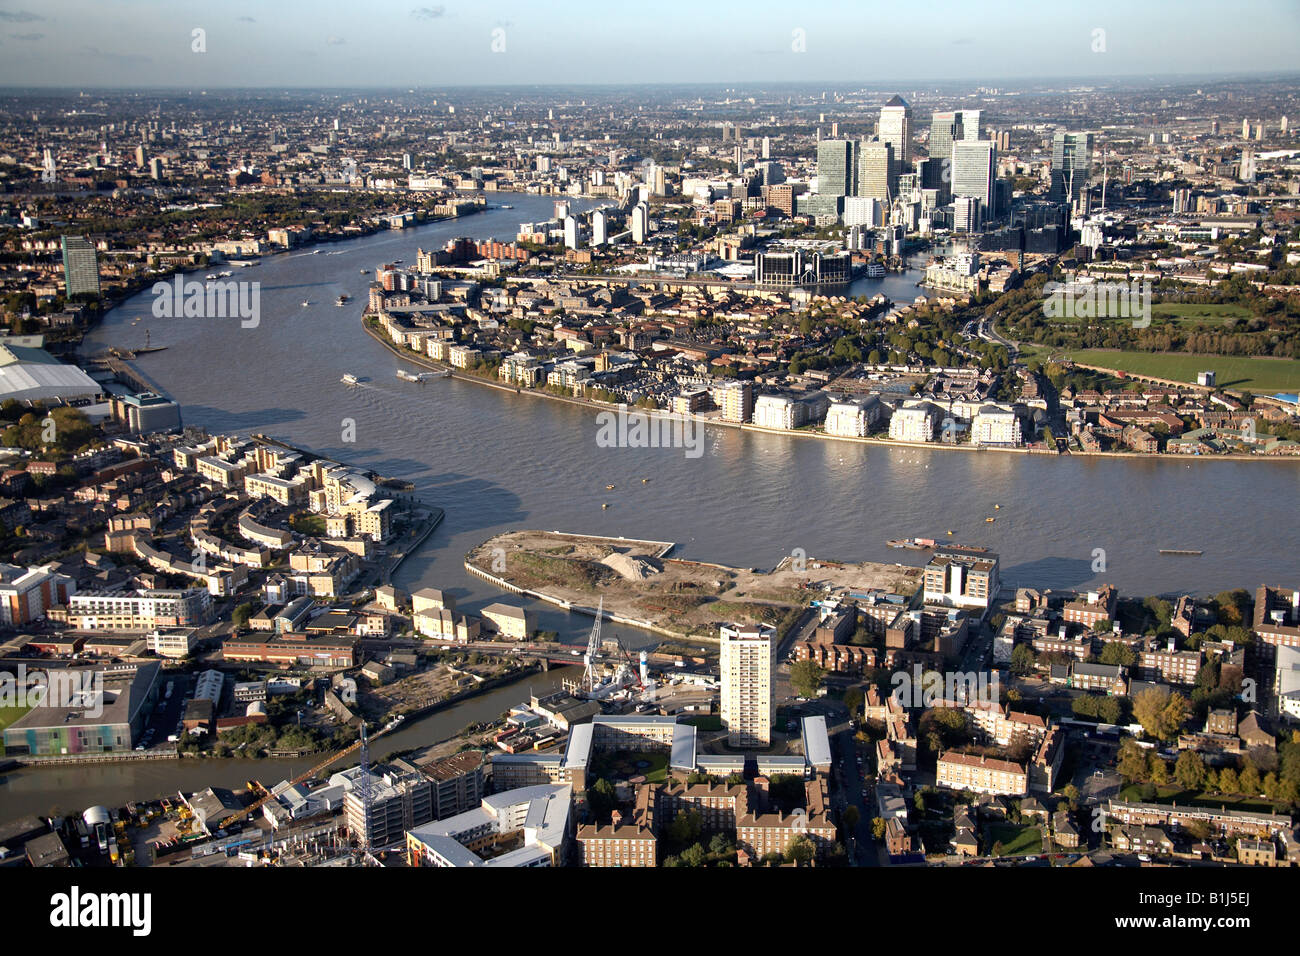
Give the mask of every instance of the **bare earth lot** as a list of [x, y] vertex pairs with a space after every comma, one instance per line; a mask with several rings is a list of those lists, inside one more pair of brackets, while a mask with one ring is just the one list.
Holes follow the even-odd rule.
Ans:
[[910, 595], [920, 586], [921, 568], [878, 563], [844, 564], [805, 558], [800, 569], [789, 558], [771, 572], [654, 556], [663, 543], [592, 537], [544, 531], [517, 531], [495, 536], [468, 553], [465, 565], [548, 600], [593, 608], [603, 596], [605, 612], [673, 634], [716, 640], [718, 625], [729, 622], [774, 624], [782, 633], [825, 585], [837, 590], [864, 591], [879, 590]]

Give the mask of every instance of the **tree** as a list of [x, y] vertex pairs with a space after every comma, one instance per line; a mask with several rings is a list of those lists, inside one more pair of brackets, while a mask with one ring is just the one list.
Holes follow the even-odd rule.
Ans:
[[1136, 660], [1136, 654], [1130, 646], [1116, 641], [1106, 643], [1099, 657], [1100, 663], [1106, 665], [1132, 666]]
[[681, 853], [680, 857], [681, 865], [689, 867], [701, 867], [705, 865], [706, 859], [706, 853], [703, 847], [698, 843], [689, 847]]
[[1036, 661], [1035, 653], [1029, 644], [1017, 644], [1013, 649], [1010, 662], [1012, 672], [1017, 675], [1027, 675], [1033, 671]]
[[1184, 789], [1190, 791], [1199, 791], [1204, 787], [1206, 780], [1206, 767], [1200, 755], [1193, 751], [1187, 750], [1181, 753], [1175, 765], [1174, 774], [1175, 781]]
[[1168, 764], [1162, 759], [1157, 756], [1152, 756], [1150, 763], [1150, 778], [1152, 783], [1158, 787], [1166, 785], [1169, 779]]
[[692, 844], [698, 840], [702, 831], [702, 818], [699, 812], [695, 810], [691, 810], [684, 813], [678, 813], [669, 825], [668, 834], [671, 841], [679, 846]]
[[850, 835], [855, 834], [860, 820], [860, 813], [858, 809], [855, 805], [850, 804], [844, 810], [842, 816], [842, 824], [846, 835]]
[[1275, 800], [1278, 799], [1279, 789], [1279, 779], [1275, 773], [1269, 772], [1264, 776], [1262, 784], [1262, 791], [1267, 798]]
[[254, 606], [250, 602], [245, 602], [236, 607], [232, 613], [232, 621], [235, 627], [239, 629], [243, 629], [247, 627]]
[[603, 820], [607, 818], [616, 805], [616, 798], [615, 789], [607, 778], [599, 778], [594, 785], [587, 790], [587, 802], [594, 817], [598, 820]]
[[800, 835], [793, 840], [787, 848], [785, 856], [801, 866], [811, 862], [816, 854], [816, 848], [811, 839], [804, 835]]
[[815, 662], [810, 660], [802, 660], [794, 663], [791, 667], [790, 677], [792, 685], [798, 696], [809, 698], [815, 697], [827, 671]]
[[724, 833], [718, 833], [713, 836], [709, 844], [709, 852], [714, 855], [721, 856], [734, 853], [734, 846], [730, 838]]
[[1221, 793], [1230, 795], [1241, 792], [1240, 782], [1236, 770], [1231, 767], [1226, 767], [1221, 769], [1218, 775], [1218, 789]]
[[1258, 796], [1263, 788], [1259, 772], [1252, 761], [1247, 760], [1239, 776], [1240, 792], [1249, 796]]
[[1147, 734], [1159, 740], [1166, 741], [1174, 738], [1187, 717], [1189, 709], [1187, 699], [1178, 693], [1167, 694], [1156, 687], [1140, 692], [1133, 700], [1133, 713]]
[[1148, 774], [1148, 759], [1146, 750], [1140, 746], [1132, 738], [1125, 738], [1120, 747], [1117, 768], [1121, 777], [1130, 782], [1144, 782]]
[[848, 711], [851, 718], [857, 718], [860, 714], [865, 701], [865, 696], [862, 690], [857, 687], [850, 687], [844, 694], [843, 701]]
[[883, 840], [886, 832], [886, 821], [880, 817], [874, 817], [871, 822], [872, 832], [873, 837], [877, 840]]
[[1062, 790], [1062, 794], [1067, 801], [1071, 809], [1077, 809], [1080, 792], [1078, 788], [1072, 783], [1065, 786]]

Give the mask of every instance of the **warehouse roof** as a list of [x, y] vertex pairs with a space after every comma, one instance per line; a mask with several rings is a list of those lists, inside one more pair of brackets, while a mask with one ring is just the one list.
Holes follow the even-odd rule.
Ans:
[[[98, 395], [103, 389], [81, 369], [73, 365], [18, 360], [5, 363], [0, 360], [0, 401], [7, 399], [26, 401], [57, 399], [67, 400]], [[0, 345], [0, 358], [6, 353], [13, 354], [13, 350]]]

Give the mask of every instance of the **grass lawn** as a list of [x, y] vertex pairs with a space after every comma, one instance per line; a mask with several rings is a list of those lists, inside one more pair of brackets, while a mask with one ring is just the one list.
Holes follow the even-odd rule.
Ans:
[[667, 779], [668, 771], [668, 758], [667, 754], [649, 753], [635, 755], [634, 765], [644, 761], [651, 765], [646, 768], [638, 767], [636, 772], [645, 776], [647, 783], [654, 783], [663, 782]]
[[[1172, 322], [1178, 325], [1193, 327], [1201, 325], [1222, 327], [1235, 320], [1248, 320], [1254, 316], [1250, 310], [1240, 305], [1228, 304], [1162, 303], [1151, 305], [1153, 322]], [[1082, 322], [1093, 322], [1093, 318], [1081, 318], [1069, 316], [1063, 316], [1053, 320], [1062, 325], [1076, 325]], [[1096, 317], [1101, 321], [1112, 321], [1118, 323], [1128, 323], [1134, 320], [1129, 316], [1114, 315]]]
[[995, 855], [1004, 856], [1035, 854], [1042, 852], [1042, 835], [1039, 827], [1029, 826], [1022, 827], [1012, 824], [995, 824], [989, 826], [986, 837], [987, 845], [991, 848], [998, 843], [1002, 844], [1001, 851]]
[[1186, 325], [1207, 324], [1225, 324], [1228, 320], [1253, 318], [1251, 311], [1243, 306], [1229, 303], [1219, 304], [1172, 303], [1156, 304], [1152, 306], [1153, 321], [1170, 320]]
[[1250, 389], [1257, 392], [1294, 391], [1300, 389], [1300, 360], [1230, 356], [1194, 355], [1182, 353], [1153, 353], [1096, 349], [1063, 350], [1064, 356], [1080, 363], [1195, 384], [1198, 371], [1214, 370], [1217, 374], [1217, 385], [1221, 388]]
[[23, 716], [30, 708], [26, 706], [4, 706], [0, 708], [0, 756], [4, 756], [3, 735], [3, 730], [11, 724]]
[[691, 725], [700, 730], [709, 731], [718, 731], [724, 729], [720, 716], [716, 715], [700, 715], [683, 718], [680, 723]]
[[663, 753], [650, 753], [627, 751], [618, 751], [600, 755], [598, 760], [592, 764], [593, 779], [601, 777], [608, 777], [618, 780], [625, 780], [638, 775], [644, 776], [648, 783], [662, 782], [667, 780], [669, 756]]

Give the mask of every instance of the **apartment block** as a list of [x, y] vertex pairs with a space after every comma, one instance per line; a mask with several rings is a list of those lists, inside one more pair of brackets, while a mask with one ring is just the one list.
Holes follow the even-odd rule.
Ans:
[[999, 556], [990, 552], [959, 548], [938, 548], [925, 568], [923, 580], [924, 599], [927, 604], [988, 609], [1000, 590]]
[[1012, 761], [971, 754], [947, 752], [938, 760], [936, 778], [939, 786], [957, 790], [965, 790], [996, 795], [1007, 795], [1022, 796], [1029, 793], [1029, 777], [1027, 768], [1023, 765]]
[[723, 726], [727, 729], [729, 744], [734, 747], [767, 747], [770, 743], [775, 711], [771, 682], [776, 639], [775, 629], [769, 625], [724, 625], [720, 630], [721, 716]]
[[0, 624], [8, 626], [20, 626], [45, 616], [45, 612], [53, 606], [67, 604], [71, 596], [76, 593], [76, 582], [71, 578], [53, 571], [52, 565], [26, 568], [0, 563]]

